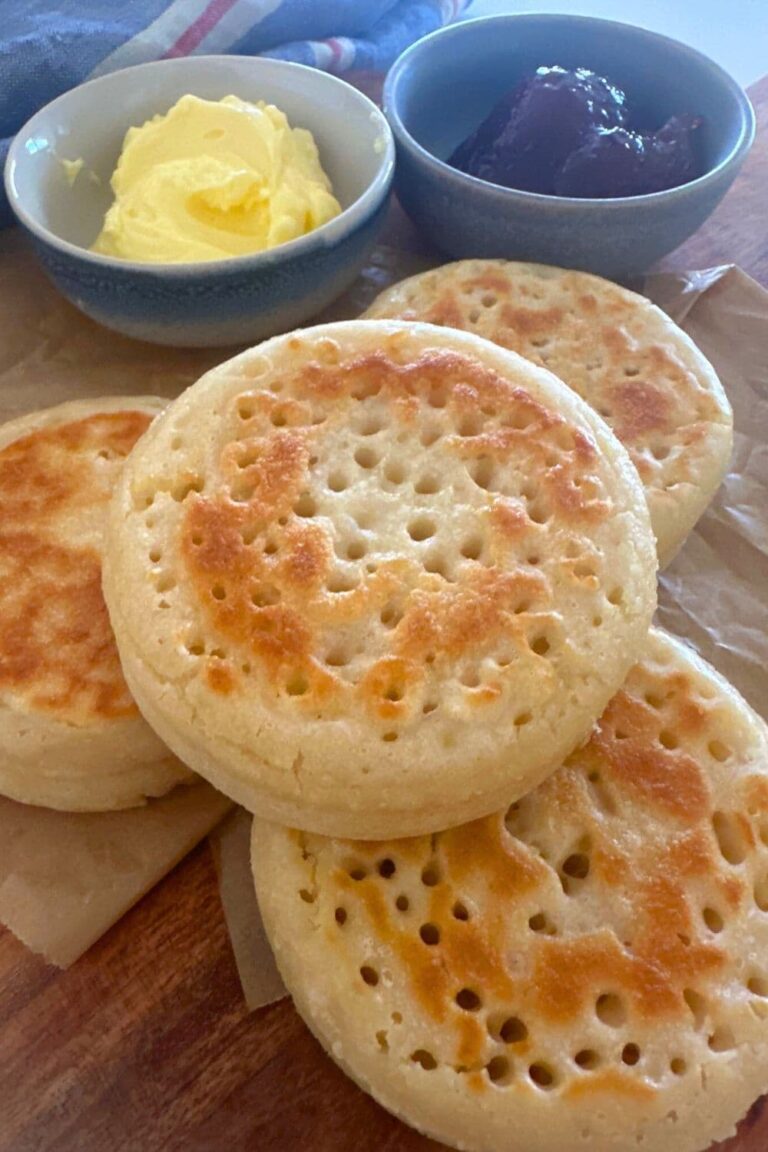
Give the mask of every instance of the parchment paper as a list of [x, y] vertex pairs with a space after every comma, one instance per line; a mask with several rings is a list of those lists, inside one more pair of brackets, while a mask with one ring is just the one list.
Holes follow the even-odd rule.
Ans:
[[[735, 414], [735, 442], [730, 471], [720, 491], [675, 560], [660, 578], [658, 622], [693, 646], [737, 687], [763, 718], [768, 718], [768, 441], [768, 292], [733, 265], [685, 274], [648, 276], [642, 289], [682, 325], [713, 363], [728, 393]], [[247, 1005], [254, 1010], [276, 999], [280, 982], [253, 898], [246, 829], [250, 819], [242, 811], [234, 822], [221, 830], [220, 888]], [[387, 284], [433, 265], [424, 259], [390, 249], [380, 249], [353, 290], [329, 312], [336, 319], [358, 315]]]
[[282, 998], [286, 991], [276, 968], [261, 920], [249, 860], [252, 815], [238, 807], [210, 837], [217, 872], [223, 909], [246, 1002], [250, 1009], [255, 1010]]
[[[131, 811], [74, 816], [21, 805], [0, 798], [0, 920], [29, 947], [61, 967], [73, 962], [217, 824], [232, 804], [207, 785], [177, 788], [170, 796]], [[28, 248], [16, 232], [0, 235], [0, 422], [32, 410], [74, 399], [114, 394], [174, 396], [222, 357], [221, 351], [177, 351], [141, 344], [115, 335], [86, 319], [61, 297], [44, 277]]]
[[232, 803], [205, 783], [178, 786], [171, 794], [141, 807], [109, 813], [89, 814], [64, 813], [28, 806], [0, 797], [0, 919], [27, 946], [61, 968], [72, 963], [192, 849], [225, 815]]

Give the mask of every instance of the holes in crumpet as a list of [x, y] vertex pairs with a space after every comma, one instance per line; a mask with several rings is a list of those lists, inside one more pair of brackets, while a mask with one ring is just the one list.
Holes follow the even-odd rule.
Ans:
[[428, 474], [424, 474], [417, 479], [414, 485], [414, 491], [418, 494], [436, 494], [440, 489], [440, 481], [434, 475]]
[[471, 477], [476, 485], [483, 490], [491, 490], [495, 472], [495, 466], [493, 460], [489, 457], [480, 457], [474, 464], [470, 471]]
[[501, 1024], [499, 1031], [499, 1037], [505, 1044], [514, 1044], [524, 1042], [528, 1037], [528, 1028], [520, 1018], [513, 1016], [505, 1019]]
[[448, 559], [440, 548], [434, 548], [424, 558], [424, 568], [426, 572], [438, 575], [448, 582], [453, 582], [450, 565]]
[[402, 611], [396, 605], [389, 603], [381, 610], [380, 617], [380, 621], [385, 627], [394, 629], [402, 618]]
[[367, 546], [366, 541], [362, 538], [355, 538], [349, 542], [346, 548], [346, 557], [351, 561], [356, 561], [361, 559], [367, 554]]
[[375, 968], [369, 965], [365, 965], [360, 968], [360, 975], [365, 983], [370, 986], [376, 986], [379, 982], [379, 975]]
[[508, 1059], [503, 1056], [494, 1056], [486, 1066], [486, 1072], [490, 1081], [496, 1084], [501, 1084], [508, 1083], [511, 1078], [511, 1065]]
[[306, 694], [309, 689], [309, 684], [307, 678], [301, 673], [295, 673], [288, 681], [286, 685], [286, 691], [289, 696], [297, 697]]
[[302, 518], [311, 518], [315, 516], [317, 512], [317, 505], [313, 496], [308, 492], [303, 492], [296, 501], [293, 509], [295, 514]]
[[716, 811], [712, 819], [713, 828], [721, 855], [729, 864], [738, 865], [745, 860], [747, 853], [747, 848], [741, 831], [734, 815]]
[[440, 931], [436, 924], [430, 923], [421, 925], [419, 931], [419, 935], [423, 943], [429, 946], [436, 946], [440, 941]]
[[756, 879], [753, 892], [756, 906], [763, 912], [768, 912], [768, 873], [766, 873]]
[[379, 462], [380, 456], [372, 446], [366, 445], [362, 445], [356, 449], [354, 456], [355, 462], [362, 468], [366, 470], [373, 469]]
[[717, 910], [708, 906], [703, 909], [702, 916], [705, 923], [710, 932], [714, 934], [718, 934], [723, 930], [724, 924], [723, 918]]
[[421, 516], [410, 521], [407, 528], [408, 534], [413, 541], [420, 542], [432, 537], [436, 530], [436, 526], [433, 520], [427, 517]]
[[736, 1047], [736, 1042], [734, 1034], [731, 1028], [726, 1025], [719, 1025], [709, 1037], [708, 1041], [708, 1045], [711, 1051], [716, 1052], [725, 1052], [730, 1051]]
[[586, 853], [578, 852], [568, 856], [563, 863], [562, 870], [567, 876], [573, 879], [582, 880], [586, 878], [589, 874], [590, 868], [590, 862], [589, 857]]
[[466, 559], [473, 560], [478, 560], [482, 552], [483, 546], [483, 540], [481, 536], [477, 535], [472, 535], [463, 541], [460, 548], [461, 555]]
[[603, 993], [597, 1000], [595, 1006], [596, 1015], [601, 1022], [612, 1028], [620, 1028], [626, 1021], [626, 1008], [622, 999], [614, 993]]
[[327, 580], [326, 587], [329, 593], [338, 594], [352, 591], [359, 585], [359, 576], [354, 573], [349, 573], [337, 572], [331, 574]]
[[473, 990], [469, 988], [462, 988], [456, 995], [455, 999], [456, 1005], [464, 1011], [475, 1012], [481, 1007], [482, 1003], [480, 996]]
[[543, 1062], [535, 1062], [529, 1066], [529, 1076], [532, 1082], [538, 1087], [543, 1090], [550, 1090], [556, 1086], [556, 1079], [554, 1070], [551, 1066]]
[[278, 588], [271, 584], [264, 584], [257, 587], [252, 594], [251, 599], [253, 605], [258, 608], [262, 608], [275, 605], [281, 600], [281, 594]]
[[330, 490], [336, 492], [340, 492], [344, 491], [348, 488], [350, 483], [346, 475], [339, 471], [332, 471], [328, 477], [327, 483]]

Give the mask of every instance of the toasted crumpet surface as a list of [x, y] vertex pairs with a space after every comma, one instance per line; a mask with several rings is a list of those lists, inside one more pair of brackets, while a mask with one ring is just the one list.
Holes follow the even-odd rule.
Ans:
[[125, 683], [101, 590], [103, 532], [111, 493], [128, 453], [166, 402], [152, 398], [114, 398], [74, 402], [31, 414], [0, 427], [0, 792], [20, 801], [73, 810], [112, 809], [142, 803], [147, 796], [160, 795], [189, 775], [144, 723]]
[[280, 971], [299, 1011], [330, 1055], [364, 1088], [407, 1123], [454, 1147], [486, 1152], [549, 1152], [582, 1148], [604, 1152], [701, 1152], [728, 1135], [766, 1086], [768, 1059], [768, 730], [732, 687], [681, 643], [655, 630], [643, 656], [610, 703], [588, 744], [525, 798], [492, 816], [431, 836], [382, 842], [329, 839], [254, 820], [252, 860], [259, 904]]
[[266, 817], [322, 831], [379, 837], [454, 823], [487, 812], [540, 781], [587, 733], [644, 642], [655, 600], [655, 551], [642, 489], [626, 454], [605, 425], [557, 378], [479, 338], [422, 325], [352, 321], [278, 337], [208, 373], [155, 423], [126, 466], [112, 505], [104, 588], [128, 682], [147, 719], [182, 759], [237, 801]]
[[708, 504], [726, 472], [732, 445], [732, 411], [714, 369], [686, 334], [666, 314], [644, 297], [594, 275], [542, 265], [498, 260], [468, 260], [449, 264], [410, 278], [383, 291], [364, 316], [418, 320], [471, 331], [519, 353], [554, 372], [601, 414], [628, 450], [645, 486], [662, 568], [672, 558]]

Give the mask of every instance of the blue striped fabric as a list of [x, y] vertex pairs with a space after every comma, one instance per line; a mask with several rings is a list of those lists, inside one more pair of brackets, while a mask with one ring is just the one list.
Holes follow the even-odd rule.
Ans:
[[[11, 136], [36, 110], [66, 90], [90, 78], [129, 65], [179, 55], [219, 53], [266, 55], [340, 72], [354, 69], [385, 70], [410, 43], [455, 18], [472, 0], [170, 0], [135, 0], [121, 5], [109, 0], [2, 0], [0, 30], [0, 164], [4, 164]], [[11, 222], [5, 197], [0, 198], [0, 228]]]

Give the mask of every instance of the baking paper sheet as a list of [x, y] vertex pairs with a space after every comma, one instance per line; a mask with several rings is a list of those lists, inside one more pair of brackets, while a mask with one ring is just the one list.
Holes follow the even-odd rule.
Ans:
[[109, 813], [89, 814], [65, 813], [28, 806], [0, 797], [0, 920], [27, 946], [61, 968], [70, 965], [192, 849], [224, 816], [232, 804], [207, 784], [179, 785], [171, 794], [141, 807]]
[[252, 1011], [282, 998], [286, 991], [276, 968], [260, 917], [250, 865], [251, 814], [239, 807], [225, 820], [211, 837], [211, 841], [218, 878], [223, 909], [246, 1002]]
[[[683, 326], [713, 363], [729, 395], [735, 413], [735, 443], [730, 471], [719, 493], [660, 582], [658, 623], [686, 640], [735, 685], [762, 716], [768, 718], [768, 420], [768, 292], [736, 267], [725, 267], [684, 274], [648, 276], [643, 290]], [[252, 891], [247, 836], [248, 815], [241, 813], [236, 822], [222, 830], [220, 882], [225, 913], [247, 1002], [253, 1010], [276, 999], [279, 978], [252, 899], [235, 895]], [[385, 286], [434, 264], [425, 259], [385, 248], [378, 250], [359, 282], [331, 311], [332, 318], [349, 318], [359, 314]]]

